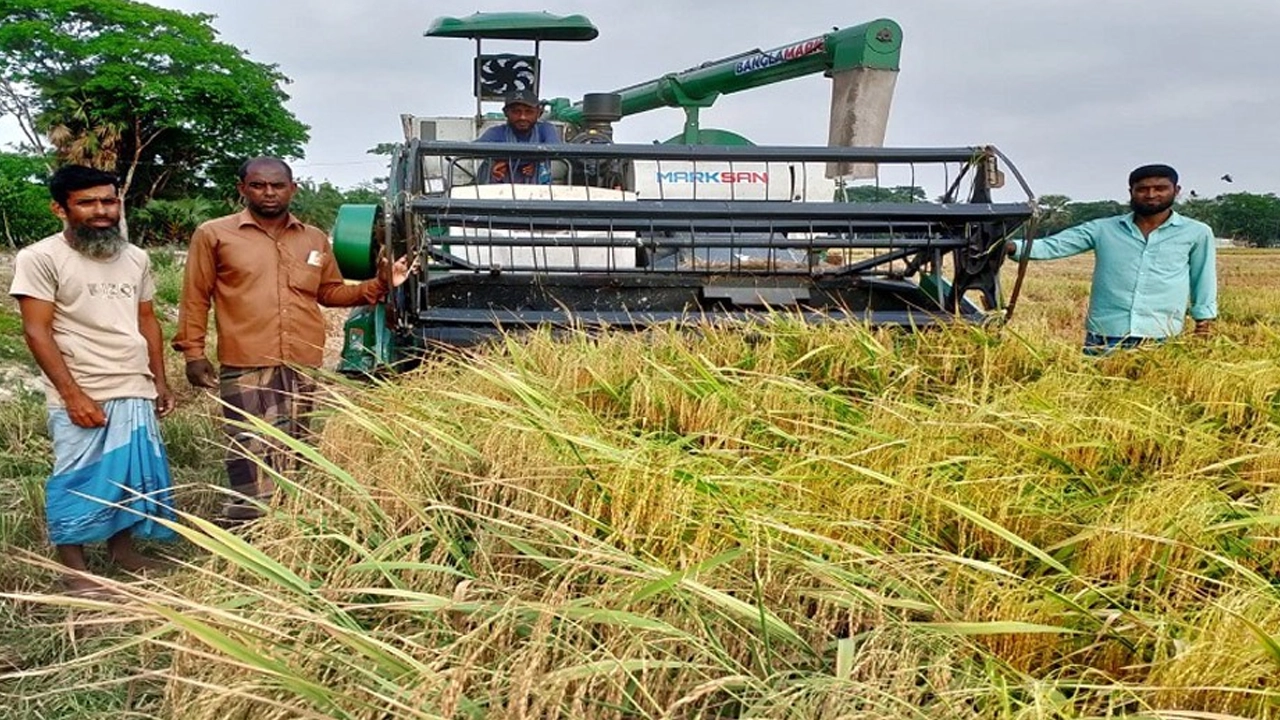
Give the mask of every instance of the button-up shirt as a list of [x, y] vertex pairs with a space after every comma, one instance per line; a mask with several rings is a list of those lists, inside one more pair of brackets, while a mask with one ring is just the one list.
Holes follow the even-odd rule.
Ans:
[[[480, 175], [483, 181], [489, 183], [539, 184], [550, 184], [552, 180], [549, 162], [524, 160], [509, 158], [494, 158], [484, 162]], [[559, 144], [561, 140], [558, 130], [550, 123], [538, 121], [524, 137], [519, 134], [507, 123], [489, 128], [477, 138], [477, 142], [535, 144]]]
[[[1145, 238], [1135, 223], [1133, 213], [1087, 222], [1033, 242], [1030, 255], [1031, 260], [1057, 259], [1092, 250], [1096, 253], [1086, 328], [1089, 332], [1108, 337], [1134, 337], [1163, 338], [1181, 333], [1187, 312], [1196, 320], [1208, 320], [1217, 317], [1217, 290], [1214, 234], [1208, 225], [1175, 213]], [[1015, 257], [1021, 257], [1025, 243], [1017, 241]]]
[[263, 367], [287, 364], [317, 367], [323, 362], [325, 325], [319, 306], [352, 306], [376, 303], [386, 292], [386, 284], [379, 278], [356, 285], [345, 284], [325, 233], [290, 216], [286, 227], [277, 238], [272, 238], [247, 211], [203, 223], [193, 234], [186, 262], [183, 292], [179, 309], [178, 330], [172, 344], [188, 361], [205, 357], [208, 316], [211, 304], [215, 312], [218, 363], [232, 367]]

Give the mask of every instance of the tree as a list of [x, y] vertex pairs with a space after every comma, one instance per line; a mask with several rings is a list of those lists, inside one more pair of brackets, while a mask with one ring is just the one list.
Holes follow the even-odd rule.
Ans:
[[381, 204], [386, 196], [385, 182], [379, 182], [383, 179], [379, 178], [371, 182], [363, 182], [344, 192], [344, 202], [352, 204]]
[[1220, 201], [1216, 198], [1193, 197], [1177, 203], [1175, 209], [1179, 213], [1207, 224], [1214, 228], [1216, 233], [1222, 234], [1220, 230], [1222, 226], [1219, 216]]
[[1043, 235], [1052, 234], [1070, 226], [1071, 222], [1071, 199], [1065, 195], [1046, 194], [1036, 199], [1037, 208], [1040, 213], [1039, 227]]
[[43, 156], [47, 151], [41, 135], [36, 131], [35, 119], [30, 114], [35, 103], [34, 99], [28, 92], [14, 84], [12, 80], [6, 76], [0, 76], [0, 116], [13, 116], [26, 139], [26, 145], [22, 149]]
[[388, 158], [395, 156], [403, 145], [399, 143], [384, 142], [376, 144], [373, 148], [366, 150], [366, 154], [389, 157]]
[[1259, 247], [1272, 247], [1280, 245], [1280, 199], [1273, 193], [1262, 195], [1250, 193], [1232, 193], [1216, 197], [1216, 229], [1219, 235], [1245, 241]]
[[301, 220], [327, 231], [332, 228], [339, 208], [345, 201], [342, 191], [327, 181], [318, 184], [308, 179], [297, 180], [298, 189], [290, 204], [290, 211]]
[[386, 191], [378, 186], [376, 182], [364, 182], [346, 190], [341, 190], [328, 181], [318, 183], [309, 179], [298, 179], [298, 189], [291, 202], [291, 212], [301, 220], [327, 231], [332, 229], [340, 207], [345, 204], [382, 204]]
[[1077, 202], [1070, 203], [1067, 207], [1070, 214], [1070, 221], [1072, 225], [1099, 219], [1123, 214], [1129, 211], [1128, 204], [1113, 200], [1097, 200], [1099, 201]]
[[283, 106], [288, 97], [280, 87], [289, 81], [275, 66], [250, 61], [241, 50], [217, 40], [210, 15], [182, 13], [127, 0], [6, 0], [0, 12], [0, 111], [14, 117], [34, 149], [46, 136], [64, 161], [73, 160], [116, 170], [122, 177], [126, 199], [136, 207], [168, 188], [179, 192], [212, 184], [232, 185], [236, 168], [247, 157], [265, 154], [299, 158], [309, 130]]
[[1043, 195], [1037, 201], [1037, 205], [1042, 214], [1037, 230], [1037, 235], [1042, 237], [1053, 234], [1072, 226], [1088, 221], [1122, 214], [1128, 210], [1127, 205], [1113, 200], [1106, 200], [1082, 202], [1076, 202], [1063, 195]]
[[135, 241], [143, 245], [187, 244], [192, 234], [199, 225], [226, 212], [229, 208], [223, 207], [211, 200], [199, 196], [174, 200], [154, 199], [141, 209], [133, 213], [130, 225], [130, 232]]
[[50, 209], [50, 197], [47, 187], [47, 161], [43, 156], [17, 153], [0, 153], [0, 231], [6, 243], [13, 247], [19, 247], [58, 231], [60, 223]]
[[923, 188], [911, 186], [896, 186], [891, 188], [869, 185], [860, 185], [851, 187], [837, 188], [835, 197], [836, 201], [863, 203], [900, 203], [923, 202], [927, 201], [927, 196]]

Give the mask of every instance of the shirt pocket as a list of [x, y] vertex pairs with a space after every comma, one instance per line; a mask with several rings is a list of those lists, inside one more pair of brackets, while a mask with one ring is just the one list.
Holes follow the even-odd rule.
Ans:
[[317, 264], [313, 265], [307, 262], [308, 257], [320, 258], [322, 254], [318, 251], [308, 250], [306, 256], [300, 259], [291, 257], [288, 269], [288, 281], [291, 288], [308, 295], [316, 295], [321, 279], [321, 267]]
[[1181, 278], [1186, 276], [1189, 270], [1191, 253], [1193, 248], [1193, 243], [1189, 238], [1175, 237], [1166, 241], [1159, 247], [1152, 264], [1154, 269], [1158, 275], [1165, 279]]

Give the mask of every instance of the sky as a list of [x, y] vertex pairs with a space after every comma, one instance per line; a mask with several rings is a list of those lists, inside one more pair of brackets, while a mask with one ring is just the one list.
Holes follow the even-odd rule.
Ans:
[[[1184, 193], [1280, 192], [1280, 2], [1273, 0], [1166, 0], [1155, 2], [1100, 0], [815, 0], [646, 0], [473, 0], [469, 3], [413, 0], [247, 2], [243, 0], [151, 0], [153, 5], [212, 15], [221, 39], [246, 51], [256, 61], [275, 64], [290, 78], [288, 108], [312, 130], [305, 158], [294, 163], [296, 175], [347, 187], [386, 173], [385, 160], [364, 152], [376, 144], [401, 140], [399, 115], [470, 115], [475, 111], [471, 88], [472, 41], [423, 37], [432, 19], [441, 15], [464, 16], [478, 11], [535, 10], [590, 16], [601, 35], [588, 43], [543, 43], [543, 98], [607, 91], [755, 48], [769, 49], [885, 16], [903, 27], [901, 66], [886, 136], [886, 146], [996, 145], [1022, 170], [1035, 194], [1065, 194], [1076, 200], [1125, 199], [1127, 172], [1137, 165], [1161, 161], [1179, 168]], [[702, 114], [702, 126], [731, 129], [761, 144], [826, 144], [831, 81], [815, 75], [724, 97]], [[616, 128], [617, 141], [644, 142], [672, 137], [683, 127], [682, 111], [665, 109], [626, 118]], [[492, 51], [523, 51], [524, 45], [493, 43]], [[18, 139], [12, 129], [0, 129], [0, 142]]]

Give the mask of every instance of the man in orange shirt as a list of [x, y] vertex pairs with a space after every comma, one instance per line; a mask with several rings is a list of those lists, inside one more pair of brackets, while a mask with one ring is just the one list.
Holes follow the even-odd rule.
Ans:
[[[315, 383], [304, 371], [322, 365], [326, 326], [319, 306], [344, 307], [373, 304], [404, 282], [411, 270], [406, 257], [396, 260], [390, 271], [390, 287], [382, 276], [357, 285], [345, 284], [324, 231], [302, 223], [288, 211], [297, 188], [288, 165], [279, 159], [264, 157], [250, 160], [241, 167], [237, 187], [245, 203], [244, 211], [203, 223], [192, 236], [187, 258], [177, 333], [171, 346], [185, 356], [185, 376], [193, 386], [220, 390], [229, 445], [226, 462], [231, 488], [238, 497], [224, 508], [227, 521], [250, 520], [259, 514], [257, 501], [269, 500], [275, 484], [259, 470], [259, 462], [279, 472], [291, 466], [294, 455], [244, 425], [252, 415], [298, 439], [307, 439]], [[215, 315], [220, 373], [206, 357], [207, 320], [211, 306]]]

